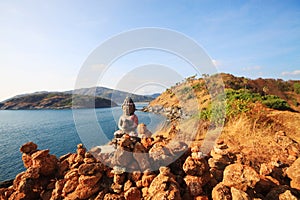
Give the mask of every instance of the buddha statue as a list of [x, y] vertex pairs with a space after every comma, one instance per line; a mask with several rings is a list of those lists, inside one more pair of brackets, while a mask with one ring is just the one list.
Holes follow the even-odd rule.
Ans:
[[118, 138], [125, 134], [127, 134], [131, 136], [137, 136], [136, 129], [138, 125], [138, 118], [134, 113], [136, 109], [133, 101], [130, 97], [126, 97], [122, 105], [123, 114], [122, 115], [119, 119], [118, 126], [119, 130], [114, 133], [115, 137]]

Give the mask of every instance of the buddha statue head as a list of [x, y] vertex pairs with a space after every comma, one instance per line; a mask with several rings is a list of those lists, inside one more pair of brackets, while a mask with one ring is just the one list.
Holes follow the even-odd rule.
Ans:
[[132, 99], [130, 98], [132, 97], [126, 97], [122, 105], [123, 114], [127, 116], [133, 115], [136, 109], [135, 105]]

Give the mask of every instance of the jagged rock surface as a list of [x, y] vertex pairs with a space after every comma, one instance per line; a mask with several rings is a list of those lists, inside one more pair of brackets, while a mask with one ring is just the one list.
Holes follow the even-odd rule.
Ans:
[[[236, 155], [224, 141], [218, 141], [209, 155], [204, 155], [200, 150], [199, 144], [191, 144], [190, 148], [185, 144], [159, 136], [152, 138], [146, 142], [142, 142], [137, 138], [131, 138], [125, 135], [118, 142], [116, 151], [114, 155], [109, 155], [97, 148], [88, 152], [82, 144], [78, 144], [76, 153], [70, 153], [58, 158], [50, 154], [48, 150], [39, 150], [36, 144], [30, 142], [23, 145], [20, 149], [22, 153], [22, 158], [26, 171], [17, 175], [10, 187], [0, 188], [0, 200], [7, 200], [19, 199], [28, 200], [34, 199], [51, 200], [59, 200], [63, 199], [74, 200], [87, 199], [91, 200], [110, 199], [135, 200], [142, 199], [146, 200], [165, 199], [194, 199], [198, 200], [245, 199], [300, 199], [299, 184], [299, 158], [290, 165], [283, 167], [277, 163], [263, 163], [258, 170], [239, 161]], [[297, 146], [295, 142], [286, 140], [278, 133], [275, 137], [280, 141]], [[110, 162], [114, 167], [106, 166], [100, 159]], [[121, 164], [125, 164], [135, 170], [127, 171]], [[153, 172], [151, 167], [158, 167]]]

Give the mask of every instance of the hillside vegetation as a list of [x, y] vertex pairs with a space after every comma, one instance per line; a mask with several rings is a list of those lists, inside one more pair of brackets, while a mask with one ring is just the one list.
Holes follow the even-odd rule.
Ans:
[[[264, 79], [260, 78], [254, 80], [242, 77], [236, 77], [230, 74], [222, 74], [210, 76], [205, 75], [201, 78], [190, 77], [163, 92], [160, 96], [150, 103], [149, 108], [162, 107], [161, 112], [168, 110], [175, 107], [180, 109], [182, 113], [190, 115], [188, 119], [181, 117], [172, 120], [172, 123], [183, 137], [184, 137], [197, 129], [197, 134], [193, 136], [195, 141], [200, 142], [210, 137], [207, 132], [215, 126], [223, 127], [223, 128], [218, 140], [223, 139], [239, 151], [244, 151], [241, 149], [251, 149], [251, 159], [255, 157], [255, 160], [271, 160], [272, 157], [282, 155], [284, 150], [274, 140], [276, 133], [282, 132], [295, 141], [300, 142], [300, 96], [299, 89], [300, 81], [284, 81], [280, 79]], [[170, 132], [166, 129], [158, 133], [170, 137]], [[216, 138], [211, 136], [213, 142]], [[212, 98], [214, 98], [215, 102], [211, 102]]]

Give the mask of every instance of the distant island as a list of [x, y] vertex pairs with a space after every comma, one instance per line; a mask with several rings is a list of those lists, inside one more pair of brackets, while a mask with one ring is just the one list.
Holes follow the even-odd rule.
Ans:
[[62, 92], [37, 92], [29, 94], [18, 95], [12, 98], [6, 100], [0, 103], [0, 110], [24, 110], [47, 109], [59, 109], [82, 108], [101, 108], [114, 107], [121, 103], [125, 98], [127, 96], [131, 96], [135, 102], [148, 102], [154, 99], [152, 96], [137, 95], [126, 92], [111, 89], [103, 87], [94, 87], [92, 88], [86, 88], [68, 91]]
[[77, 95], [76, 98], [77, 104], [76, 102], [76, 107], [73, 107], [72, 102], [72, 94], [59, 93], [55, 92], [49, 92], [51, 93], [36, 94], [32, 94], [20, 97], [13, 98], [6, 101], [0, 105], [0, 110], [25, 110], [48, 109], [59, 109], [82, 108], [99, 108], [114, 107], [118, 105], [116, 103], [107, 99], [96, 97], [93, 105], [92, 101], [90, 101], [94, 99], [90, 96], [82, 95]]

